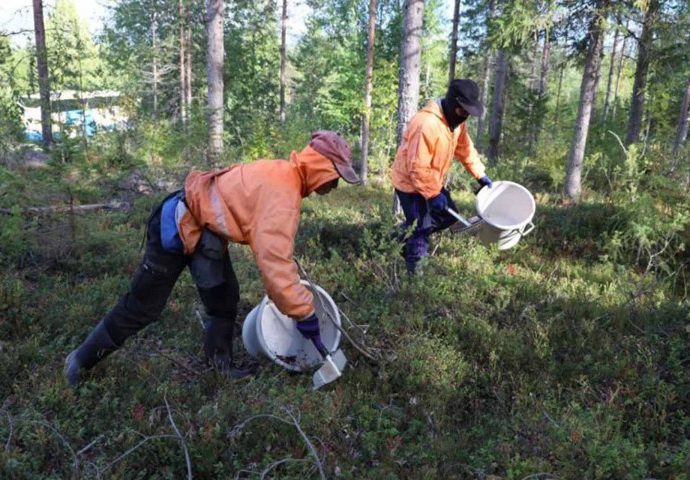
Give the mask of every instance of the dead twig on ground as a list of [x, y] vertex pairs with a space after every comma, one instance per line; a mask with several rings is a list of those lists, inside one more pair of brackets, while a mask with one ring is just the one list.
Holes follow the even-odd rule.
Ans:
[[[375, 364], [379, 364], [379, 359], [375, 357], [372, 353], [355, 341], [352, 338], [332, 317], [328, 310], [325, 306], [322, 299], [317, 295], [314, 296], [318, 298], [322, 308], [331, 322], [348, 340], [356, 349]], [[294, 260], [314, 291], [316, 291], [315, 285], [306, 271], [295, 256]], [[341, 313], [340, 309], [338, 309]]]
[[179, 430], [172, 416], [170, 406], [167, 400], [167, 394], [164, 394], [164, 400], [166, 407], [169, 420], [183, 448], [187, 469], [187, 476], [189, 480], [193, 479], [192, 478], [192, 470], [191, 461], [188, 449], [184, 437]]
[[[313, 444], [307, 435], [301, 427], [299, 415], [295, 415], [292, 410], [287, 407], [282, 407], [281, 410], [289, 417], [289, 421], [274, 414], [261, 414], [252, 416], [237, 424], [230, 430], [230, 437], [238, 435], [247, 424], [256, 419], [265, 418], [273, 419], [294, 427], [298, 432], [306, 444], [308, 449], [313, 457], [315, 463], [318, 468], [321, 479], [326, 480], [322, 462]], [[271, 464], [270, 469], [263, 471], [266, 473], [280, 464], [290, 460], [285, 459], [275, 464]], [[264, 473], [261, 474], [263, 479]]]

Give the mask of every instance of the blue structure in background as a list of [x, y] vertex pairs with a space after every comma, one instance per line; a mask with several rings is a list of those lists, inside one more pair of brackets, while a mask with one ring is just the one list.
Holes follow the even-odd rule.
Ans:
[[70, 126], [74, 126], [80, 128], [84, 125], [86, 136], [93, 136], [96, 132], [96, 125], [94, 115], [94, 110], [88, 108], [85, 112], [85, 118], [82, 118], [82, 114], [83, 110], [73, 110], [65, 111], [65, 125]]
[[[122, 95], [116, 91], [103, 91], [79, 92], [68, 90], [51, 92], [53, 129], [53, 136], [58, 140], [62, 134], [72, 137], [85, 135], [92, 138], [98, 131], [110, 131], [119, 127], [127, 128], [127, 117], [122, 113], [117, 101]], [[33, 94], [24, 99], [22, 119], [25, 126], [24, 136], [28, 141], [41, 142], [43, 138], [41, 127], [40, 95]], [[86, 109], [73, 109], [74, 107], [85, 105]], [[58, 130], [57, 125], [62, 125]]]

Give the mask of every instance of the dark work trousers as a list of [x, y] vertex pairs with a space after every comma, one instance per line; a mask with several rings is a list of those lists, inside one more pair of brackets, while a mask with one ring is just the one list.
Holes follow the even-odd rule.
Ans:
[[[426, 199], [421, 194], [402, 192], [396, 189], [396, 193], [398, 197], [405, 216], [405, 222], [403, 226], [408, 235], [404, 249], [404, 254], [408, 271], [414, 272], [418, 263], [423, 257], [428, 255], [429, 243], [429, 238], [431, 234], [447, 228], [458, 221], [447, 212], [432, 211]], [[443, 188], [440, 193], [447, 197], [449, 207], [456, 211], [456, 206], [447, 190]], [[414, 226], [414, 230], [409, 234], [408, 230]]]
[[[146, 247], [143, 259], [132, 280], [130, 289], [106, 315], [103, 319], [106, 328], [115, 343], [119, 346], [129, 337], [158, 319], [182, 270], [188, 266], [192, 271], [195, 282], [207, 315], [214, 317], [218, 321], [229, 322], [227, 328], [231, 330], [237, 314], [237, 305], [239, 301], [239, 286], [226, 248], [222, 253], [220, 258], [213, 260], [202, 258], [201, 248], [197, 248], [198, 252], [191, 256], [167, 252], [162, 247], [160, 237], [161, 205], [152, 214], [147, 224]], [[208, 271], [209, 262], [217, 273], [212, 279], [194, 277], [195, 264], [203, 264]]]

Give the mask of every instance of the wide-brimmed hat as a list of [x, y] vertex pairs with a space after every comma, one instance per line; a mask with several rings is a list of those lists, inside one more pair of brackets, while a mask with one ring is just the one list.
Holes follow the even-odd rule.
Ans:
[[470, 115], [477, 116], [482, 116], [484, 109], [484, 107], [480, 98], [480, 91], [477, 83], [472, 80], [466, 79], [455, 79], [450, 82], [446, 98], [453, 98], [456, 103], [463, 107]]
[[339, 175], [347, 182], [353, 184], [358, 184], [362, 182], [353, 169], [351, 154], [351, 150], [346, 140], [335, 132], [331, 131], [318, 131], [313, 133], [309, 144], [312, 148], [332, 161]]

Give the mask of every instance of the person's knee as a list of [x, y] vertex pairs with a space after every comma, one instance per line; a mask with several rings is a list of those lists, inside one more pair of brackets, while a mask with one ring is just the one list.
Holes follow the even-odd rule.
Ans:
[[237, 306], [239, 302], [239, 289], [232, 285], [225, 283], [209, 289], [199, 289], [200, 295], [204, 304], [207, 315], [223, 318], [228, 318], [234, 320], [237, 314]]

